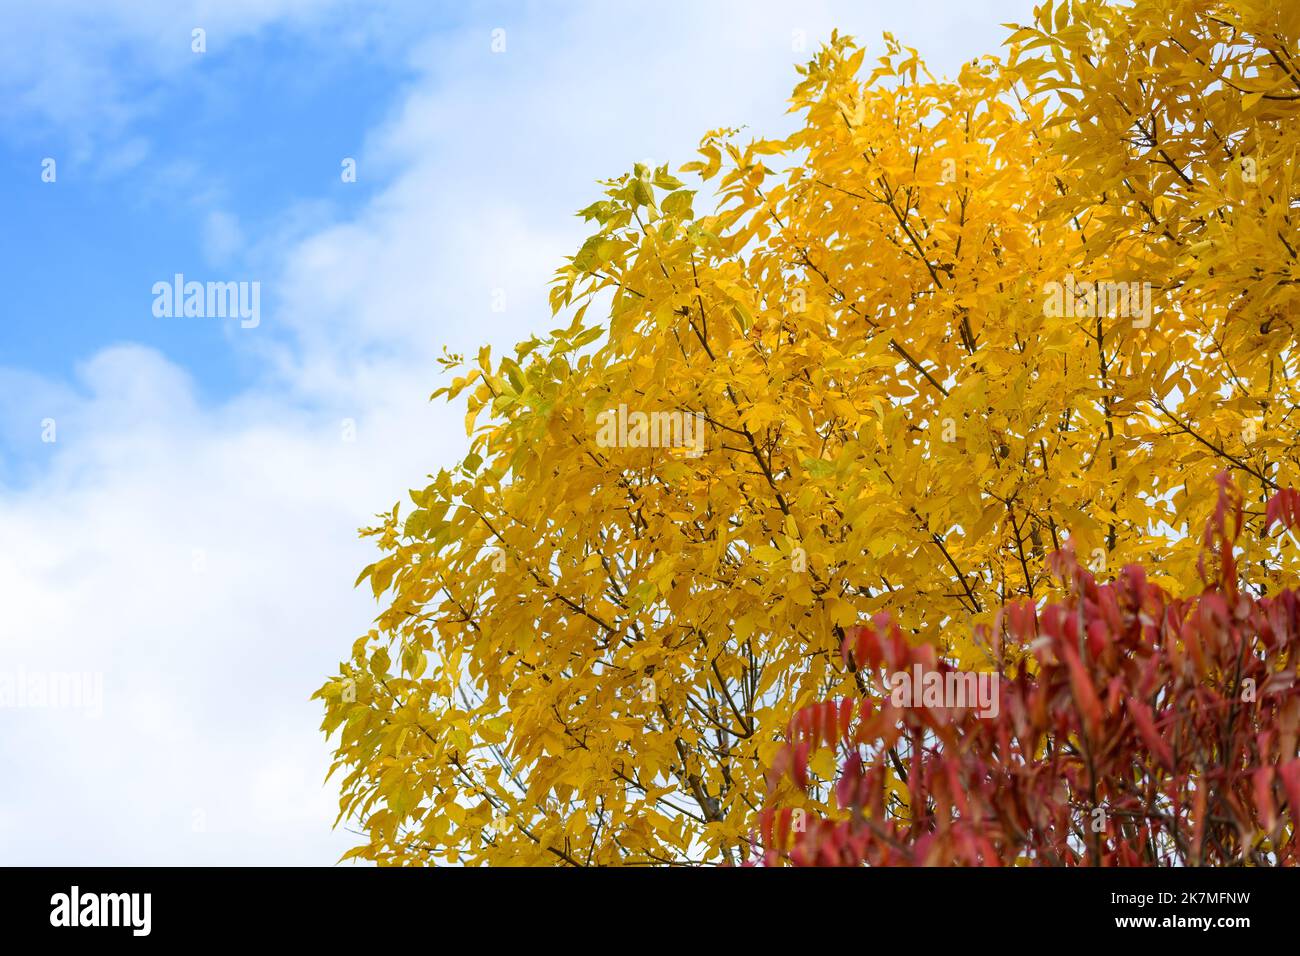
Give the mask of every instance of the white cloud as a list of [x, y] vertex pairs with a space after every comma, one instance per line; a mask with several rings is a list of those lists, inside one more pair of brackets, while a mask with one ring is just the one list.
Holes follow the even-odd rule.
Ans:
[[[368, 623], [373, 607], [349, 586], [368, 553], [353, 531], [392, 499], [404, 476], [418, 477], [440, 432], [419, 392], [376, 390], [361, 419], [355, 444], [344, 441], [336, 418], [294, 408], [280, 396], [250, 393], [214, 411], [197, 408], [187, 376], [152, 350], [125, 346], [99, 354], [79, 375], [84, 397], [59, 437], [62, 447], [45, 481], [0, 501], [0, 575], [5, 591], [2, 671], [103, 673], [103, 715], [98, 721], [76, 711], [0, 709], [0, 762], [17, 769], [0, 802], [28, 825], [13, 833], [0, 858], [34, 862], [332, 862], [345, 844], [343, 834], [329, 834], [331, 800], [321, 786], [327, 755], [315, 728], [320, 712], [306, 699]], [[194, 810], [206, 813], [205, 833], [190, 830]]]
[[[503, 345], [551, 325], [544, 301], [549, 275], [584, 234], [572, 211], [595, 198], [596, 181], [645, 158], [683, 163], [704, 130], [743, 123], [779, 130], [793, 74], [792, 30], [807, 29], [810, 49], [836, 22], [871, 39], [890, 27], [946, 69], [997, 44], [997, 22], [1026, 14], [1029, 3], [947, 4], [948, 18], [880, 4], [739, 4], [592, 4], [558, 14], [503, 14], [425, 39], [411, 58], [424, 71], [359, 157], [359, 174], [387, 184], [355, 219], [326, 225], [282, 248], [250, 235], [267, 286], [262, 329], [230, 336], [265, 371], [261, 385], [215, 406], [201, 402], [187, 372], [150, 349], [124, 345], [100, 352], [66, 385], [16, 371], [0, 372], [0, 402], [11, 440], [38, 442], [41, 417], [56, 417], [59, 435], [39, 478], [0, 492], [1, 669], [90, 670], [104, 674], [104, 715], [96, 721], [78, 712], [0, 709], [0, 759], [9, 781], [0, 796], [0, 861], [26, 863], [331, 863], [352, 838], [330, 830], [337, 799], [321, 782], [329, 755], [309, 696], [368, 625], [375, 605], [350, 585], [371, 552], [354, 531], [428, 473], [454, 461], [464, 441], [459, 411], [425, 401], [437, 381], [431, 359], [443, 343], [466, 351], [485, 339]], [[80, 57], [108, 29], [158, 42], [201, 13], [235, 42], [274, 17], [315, 13], [322, 5], [303, 2], [172, 5], [159, 1], [108, 14], [100, 4], [63, 4], [90, 17], [75, 29], [44, 36], [7, 76], [40, 73], [55, 54], [86, 64], [28, 89], [23, 105], [67, 122], [104, 90], [107, 104], [117, 93], [106, 62]], [[216, 258], [233, 254], [242, 231], [234, 218], [208, 222], [209, 251]], [[507, 53], [490, 54], [489, 29], [507, 29]], [[491, 312], [492, 289], [507, 290], [507, 312]], [[356, 442], [341, 440], [345, 417], [357, 421]]]
[[119, 135], [156, 108], [158, 85], [183, 70], [197, 68], [198, 60], [192, 48], [192, 30], [206, 29], [210, 54], [280, 23], [300, 29], [314, 29], [349, 10], [352, 0], [133, 0], [129, 3], [104, 3], [99, 0], [48, 0], [39, 4], [6, 4], [4, 30], [0, 32], [0, 116], [9, 122], [11, 136], [16, 120], [32, 125], [31, 135], [54, 133], [71, 141], [76, 158], [87, 159], [98, 143]]

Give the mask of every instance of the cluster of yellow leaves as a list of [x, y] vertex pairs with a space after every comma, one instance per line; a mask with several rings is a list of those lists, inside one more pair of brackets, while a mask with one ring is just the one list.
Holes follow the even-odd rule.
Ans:
[[[937, 80], [893, 37], [868, 73], [863, 49], [838, 35], [804, 68], [792, 102], [804, 121], [788, 140], [740, 143], [732, 130], [711, 133], [684, 172], [715, 185], [715, 212], [696, 214], [697, 196], [665, 168], [635, 167], [582, 214], [598, 229], [558, 274], [551, 305], [572, 321], [494, 363], [488, 352], [436, 397], [466, 398], [473, 452], [371, 528], [383, 555], [361, 575], [385, 602], [376, 627], [320, 692], [343, 776], [340, 818], [361, 824], [369, 838], [351, 854], [385, 863], [633, 864], [740, 861], [746, 854], [768, 767], [793, 713], [806, 703], [866, 691], [838, 654], [845, 627], [886, 609], [911, 633], [974, 669], [1004, 664], [1009, 651], [971, 637], [1008, 600], [1051, 596], [1046, 554], [1069, 545], [1105, 579], [1131, 561], [1176, 593], [1195, 586], [1197, 550], [1217, 471], [1231, 468], [1256, 520], [1274, 487], [1300, 484], [1297, 425], [1295, 151], [1300, 139], [1300, 7], [1257, 0], [1138, 0], [1130, 7], [1048, 2], [1010, 36], [1010, 57], [970, 62], [953, 82]], [[617, 407], [703, 416], [704, 452], [598, 443], [597, 415]], [[1045, 306], [1047, 289], [1068, 280], [1149, 283], [1151, 313], [1100, 315]], [[1244, 552], [1249, 580], [1276, 582], [1296, 569], [1291, 547]], [[808, 809], [823, 813], [826, 789], [813, 786]], [[830, 753], [811, 772], [825, 781], [835, 766]]]

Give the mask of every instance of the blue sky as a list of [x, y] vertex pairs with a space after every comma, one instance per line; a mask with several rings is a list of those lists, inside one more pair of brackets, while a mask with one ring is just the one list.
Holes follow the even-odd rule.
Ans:
[[[468, 352], [487, 341], [499, 349], [551, 324], [546, 302], [548, 276], [585, 236], [575, 212], [598, 196], [597, 182], [647, 160], [680, 166], [710, 128], [749, 125], [757, 138], [782, 132], [794, 65], [837, 25], [879, 49], [883, 29], [919, 49], [938, 73], [1000, 46], [1003, 22], [1030, 18], [1029, 0], [934, 0], [918, 6], [878, 2], [585, 2], [460, 4], [334, 0], [58, 0], [0, 3], [0, 526], [0, 675], [90, 674], [103, 686], [99, 707], [0, 707], [0, 863], [332, 864], [351, 843], [348, 832], [331, 830], [338, 794], [323, 781], [330, 751], [317, 730], [321, 712], [309, 699], [377, 611], [351, 584], [371, 553], [354, 532], [464, 447], [460, 412], [428, 403], [442, 346]], [[259, 281], [262, 321], [248, 330], [229, 318], [155, 318], [151, 287], [179, 272], [198, 281]], [[343, 157], [357, 159], [358, 182], [339, 180]], [[192, 28], [206, 28], [207, 52], [191, 52]], [[57, 160], [57, 181], [41, 182], [44, 158]], [[505, 30], [506, 51], [492, 52], [492, 30]]]
[[[367, 175], [348, 185], [340, 181], [340, 159], [358, 154], [368, 131], [380, 123], [415, 70], [377, 36], [342, 46], [330, 30], [300, 30], [281, 20], [250, 36], [232, 37], [213, 29], [205, 54], [193, 53], [191, 31], [180, 28], [168, 38], [181, 53], [163, 76], [113, 67], [127, 113], [116, 123], [94, 113], [75, 124], [60, 124], [34, 110], [19, 116], [0, 141], [0, 173], [7, 185], [0, 240], [10, 275], [0, 338], [5, 363], [69, 379], [76, 364], [105, 346], [129, 340], [156, 348], [189, 371], [204, 398], [218, 402], [251, 383], [258, 366], [227, 343], [221, 323], [155, 321], [150, 313], [152, 283], [180, 271], [193, 277], [269, 279], [273, 251], [247, 247], [270, 235], [348, 218], [371, 199], [379, 182]], [[41, 181], [46, 157], [56, 160], [56, 183]], [[425, 17], [431, 30], [452, 21], [448, 15]]]

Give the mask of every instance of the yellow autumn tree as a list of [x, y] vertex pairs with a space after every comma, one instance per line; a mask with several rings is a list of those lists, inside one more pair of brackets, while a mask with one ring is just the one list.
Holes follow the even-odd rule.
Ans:
[[[1045, 556], [1068, 546], [1103, 579], [1134, 561], [1175, 594], [1195, 587], [1199, 530], [1214, 500], [1214, 475], [1226, 467], [1258, 510], [1273, 487], [1298, 484], [1294, 153], [1300, 138], [1296, 14], [1256, 1], [1140, 0], [1128, 7], [1048, 3], [1010, 35], [1007, 61], [987, 56], [940, 81], [891, 36], [871, 66], [855, 42], [837, 35], [801, 70], [792, 103], [802, 122], [788, 139], [744, 142], [730, 130], [711, 133], [683, 173], [710, 185], [710, 201], [663, 169], [634, 168], [583, 213], [596, 232], [559, 271], [551, 300], [562, 326], [495, 361], [486, 350], [434, 397], [465, 401], [472, 452], [370, 528], [382, 555], [361, 574], [383, 605], [375, 626], [320, 691], [342, 784], [341, 814], [369, 837], [349, 854], [384, 863], [631, 865], [740, 862], [748, 853], [768, 769], [796, 709], [861, 689], [839, 655], [844, 629], [882, 611], [968, 669], [996, 668], [1021, 651], [975, 635], [1009, 600], [1052, 596]], [[1246, 578], [1267, 584], [1295, 571], [1294, 549], [1245, 547]], [[809, 811], [826, 802], [833, 754], [813, 762]]]

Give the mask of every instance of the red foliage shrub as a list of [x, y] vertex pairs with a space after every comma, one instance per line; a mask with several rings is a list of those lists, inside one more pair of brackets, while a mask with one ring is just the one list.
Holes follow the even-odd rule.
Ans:
[[[1023, 652], [999, 677], [997, 715], [981, 718], [973, 707], [896, 706], [888, 700], [831, 701], [801, 710], [769, 775], [769, 795], [755, 836], [764, 863], [806, 865], [1290, 865], [1297, 862], [1296, 825], [1300, 815], [1300, 690], [1296, 683], [1300, 601], [1293, 589], [1262, 598], [1240, 589], [1232, 550], [1242, 527], [1242, 502], [1234, 486], [1221, 475], [1218, 506], [1206, 529], [1200, 568], [1205, 590], [1187, 599], [1174, 599], [1147, 579], [1141, 566], [1127, 566], [1114, 583], [1100, 584], [1066, 550], [1052, 556], [1068, 596], [1040, 607], [1026, 602], [1003, 608], [993, 629], [1007, 647]], [[931, 646], [912, 646], [886, 616], [847, 634], [842, 653], [861, 679], [911, 670], [952, 671]], [[839, 755], [832, 805], [825, 814], [810, 814], [809, 758], [829, 746]], [[1300, 522], [1300, 495], [1287, 489], [1268, 503], [1266, 524]]]

